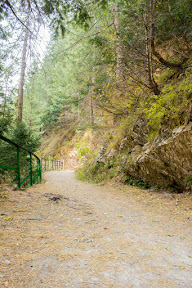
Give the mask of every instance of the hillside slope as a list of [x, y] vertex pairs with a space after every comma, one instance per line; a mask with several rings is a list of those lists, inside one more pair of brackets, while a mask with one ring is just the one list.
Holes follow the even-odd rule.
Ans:
[[44, 138], [41, 152], [44, 157], [52, 156], [65, 159], [66, 167], [76, 169], [80, 167], [78, 174], [81, 179], [97, 182], [118, 176], [123, 181], [133, 185], [139, 185], [143, 187], [148, 187], [152, 186], [173, 188], [179, 191], [191, 190], [192, 182], [192, 107], [191, 100], [192, 94], [191, 69], [187, 68], [178, 74], [172, 73], [165, 77], [165, 71], [162, 72], [161, 77], [164, 77], [164, 88], [160, 95], [156, 96], [153, 102], [150, 97], [150, 104], [145, 97], [140, 103], [132, 114], [116, 119], [113, 123], [105, 117], [102, 118], [102, 123], [80, 130], [78, 121], [68, 122], [67, 126], [53, 128]]

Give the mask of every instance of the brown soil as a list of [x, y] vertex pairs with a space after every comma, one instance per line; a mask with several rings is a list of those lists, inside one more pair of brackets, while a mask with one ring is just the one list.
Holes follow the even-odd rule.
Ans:
[[15, 191], [7, 190], [8, 194], [0, 190], [0, 287], [28, 288], [41, 287], [59, 288], [57, 287], [84, 288], [94, 287], [101, 288], [161, 288], [192, 287], [192, 196], [172, 194], [164, 191], [158, 192], [140, 190], [136, 188], [113, 183], [102, 185], [87, 184], [76, 180], [72, 171], [61, 171], [59, 172], [46, 172], [44, 176], [46, 183], [37, 185], [24, 191]]

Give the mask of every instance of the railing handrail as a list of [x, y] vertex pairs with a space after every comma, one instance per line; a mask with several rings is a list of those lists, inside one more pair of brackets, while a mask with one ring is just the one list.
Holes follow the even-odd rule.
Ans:
[[30, 153], [40, 161], [40, 158], [35, 154], [26, 148], [20, 145], [5, 137], [1, 135], [0, 134], [0, 139], [1, 139], [9, 143], [10, 144], [15, 145], [13, 146], [18, 147]]
[[[4, 165], [0, 165], [0, 168], [5, 169], [12, 169], [17, 171], [17, 175], [14, 181], [18, 180], [17, 181], [18, 188], [21, 188], [21, 186], [29, 177], [30, 179], [30, 180], [26, 185], [30, 184], [32, 187], [33, 182], [36, 180], [40, 182], [41, 182], [41, 173], [42, 175], [41, 161], [37, 155], [32, 152], [28, 149], [24, 147], [1, 135], [0, 134], [0, 139], [16, 147], [17, 149], [17, 157], [16, 155], [17, 161], [17, 166], [15, 167], [8, 166]], [[23, 150], [28, 152], [30, 156], [30, 163], [29, 174], [22, 182], [21, 180], [20, 173], [22, 169], [21, 170], [20, 163], [20, 150]], [[34, 177], [33, 178], [32, 157], [33, 156], [37, 159], [36, 170], [36, 176]]]
[[41, 158], [41, 163], [42, 171], [45, 170], [45, 171], [48, 170], [64, 170], [64, 159], [51, 159], [50, 155], [48, 159], [44, 158]]

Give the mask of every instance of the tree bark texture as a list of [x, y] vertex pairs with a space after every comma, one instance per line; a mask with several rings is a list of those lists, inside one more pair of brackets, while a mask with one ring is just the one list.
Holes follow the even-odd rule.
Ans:
[[[94, 124], [94, 101], [93, 96], [94, 98], [94, 91], [95, 79], [96, 78], [92, 77], [92, 82], [91, 80], [92, 84], [90, 96], [90, 122], [93, 126]], [[94, 66], [93, 69], [94, 71]]]
[[19, 85], [18, 100], [17, 117], [18, 124], [22, 122], [23, 106], [23, 93], [25, 77], [26, 64], [27, 58], [27, 46], [29, 35], [29, 30], [28, 28], [29, 24], [30, 6], [28, 6], [26, 23], [24, 40], [23, 44], [22, 55], [21, 68]]
[[7, 103], [8, 88], [8, 79], [7, 77], [6, 83], [6, 87], [4, 95], [3, 111], [3, 118], [5, 118], [5, 115]]
[[145, 30], [145, 40], [146, 52], [147, 66], [148, 78], [149, 82], [149, 86], [154, 93], [156, 95], [160, 94], [160, 91], [156, 82], [154, 78], [153, 68], [152, 49], [151, 43], [152, 39], [152, 26], [153, 20], [152, 13], [152, 9], [151, 4], [148, 10], [145, 15], [143, 15], [144, 24]]
[[114, 4], [114, 26], [116, 34], [116, 80], [117, 86], [121, 89], [123, 89], [125, 77], [124, 74], [125, 72], [123, 60], [124, 56], [122, 44], [122, 40], [120, 36], [120, 26], [118, 14], [118, 9], [117, 4]]

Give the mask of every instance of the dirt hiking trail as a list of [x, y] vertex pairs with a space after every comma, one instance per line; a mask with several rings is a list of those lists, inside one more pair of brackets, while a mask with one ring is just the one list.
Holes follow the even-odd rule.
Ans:
[[29, 188], [25, 191], [11, 191], [5, 192], [5, 197], [0, 198], [0, 287], [29, 288], [43, 287], [52, 288], [63, 288], [67, 287], [74, 288], [118, 288], [122, 287], [129, 288], [192, 288], [192, 197], [188, 195], [171, 194], [164, 192], [143, 191], [137, 188], [114, 183], [102, 185], [87, 184], [75, 179], [73, 171], [45, 172], [44, 177], [46, 182]]

